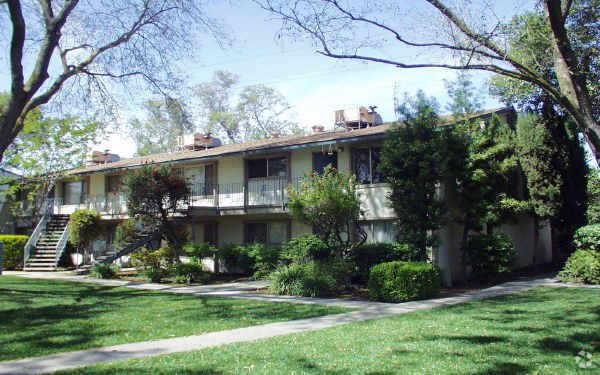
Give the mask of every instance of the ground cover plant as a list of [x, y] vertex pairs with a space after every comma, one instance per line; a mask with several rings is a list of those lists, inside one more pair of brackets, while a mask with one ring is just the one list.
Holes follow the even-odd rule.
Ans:
[[197, 334], [281, 321], [293, 320], [343, 312], [349, 310], [313, 305], [305, 305], [200, 297], [69, 282], [63, 281], [28, 279], [11, 276], [0, 276], [0, 361], [134, 342]]
[[540, 288], [527, 292], [459, 305], [426, 310], [388, 318], [355, 323], [317, 331], [278, 337], [266, 340], [222, 346], [211, 349], [109, 364], [64, 372], [59, 374], [115, 375], [120, 374], [245, 374], [325, 374], [329, 375], [354, 374], [386, 375], [403, 374], [468, 374], [472, 375], [495, 374], [499, 375], [522, 374], [592, 374], [598, 371], [600, 363], [595, 357], [591, 369], [580, 369], [575, 359], [581, 349], [591, 353], [600, 353], [600, 290], [564, 288]]

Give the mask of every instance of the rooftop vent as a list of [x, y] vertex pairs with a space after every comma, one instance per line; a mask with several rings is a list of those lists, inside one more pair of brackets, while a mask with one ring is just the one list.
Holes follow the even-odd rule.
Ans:
[[96, 165], [112, 163], [120, 160], [119, 154], [111, 154], [109, 151], [111, 150], [106, 150], [103, 152], [97, 151], [93, 151], [87, 155], [86, 162], [86, 166], [92, 166]]
[[362, 106], [358, 107], [344, 109], [335, 111], [335, 125], [347, 128], [348, 129], [357, 129], [380, 125], [382, 122], [382, 118], [375, 110], [377, 106], [372, 106], [366, 107]]
[[213, 137], [210, 132], [205, 134], [198, 133], [179, 136], [177, 140], [179, 148], [183, 150], [202, 150], [217, 147], [222, 145], [221, 139]]
[[319, 125], [315, 125], [311, 127], [314, 134], [319, 133], [323, 133], [324, 131], [324, 126]]

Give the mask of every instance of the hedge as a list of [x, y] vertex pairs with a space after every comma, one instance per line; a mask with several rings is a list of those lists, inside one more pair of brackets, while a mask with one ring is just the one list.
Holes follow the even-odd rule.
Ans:
[[28, 240], [28, 236], [18, 235], [0, 235], [0, 239], [4, 244], [4, 257], [3, 268], [7, 270], [11, 270], [18, 269], [22, 268], [24, 259], [24, 246]]
[[594, 224], [581, 227], [574, 233], [573, 241], [575, 245], [577, 250], [589, 250], [600, 251], [600, 224]]
[[440, 290], [440, 270], [438, 266], [422, 262], [409, 262], [395, 261], [380, 264], [372, 267], [368, 284], [370, 296], [375, 300], [387, 302], [401, 302], [432, 297], [437, 295]]
[[564, 282], [579, 282], [589, 284], [600, 284], [600, 252], [593, 250], [588, 250], [582, 249], [575, 252], [570, 256], [565, 265], [563, 270], [558, 275], [559, 279]]
[[363, 283], [368, 281], [371, 268], [376, 265], [382, 263], [396, 261], [406, 261], [404, 262], [418, 261], [418, 251], [415, 251], [410, 245], [401, 243], [366, 243], [351, 250], [350, 259], [354, 264], [354, 271], [352, 276], [353, 280]]

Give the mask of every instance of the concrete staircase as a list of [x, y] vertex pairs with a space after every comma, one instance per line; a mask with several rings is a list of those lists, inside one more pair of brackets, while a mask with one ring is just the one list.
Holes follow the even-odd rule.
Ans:
[[24, 271], [54, 271], [56, 267], [55, 261], [56, 257], [57, 247], [63, 232], [69, 220], [69, 215], [53, 215], [47, 223], [45, 229], [41, 234], [24, 268]]

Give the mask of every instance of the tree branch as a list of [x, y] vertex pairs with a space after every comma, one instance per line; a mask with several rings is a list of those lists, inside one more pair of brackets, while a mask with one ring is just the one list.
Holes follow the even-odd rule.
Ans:
[[12, 85], [11, 89], [14, 96], [21, 97], [23, 94], [24, 84], [23, 65], [22, 67], [23, 50], [26, 32], [26, 28], [19, 0], [11, 0], [7, 2], [10, 16], [13, 27], [11, 42], [10, 56]]

